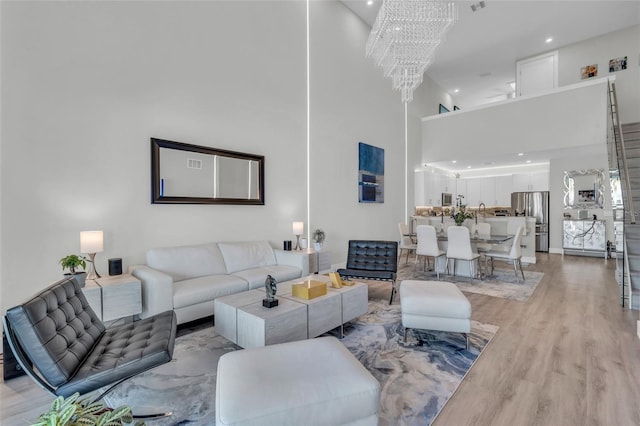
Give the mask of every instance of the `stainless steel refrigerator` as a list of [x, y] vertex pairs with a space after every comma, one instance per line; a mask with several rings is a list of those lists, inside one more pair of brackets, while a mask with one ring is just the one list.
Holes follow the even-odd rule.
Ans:
[[515, 192], [511, 194], [511, 216], [527, 216], [536, 218], [536, 229], [535, 233], [536, 239], [536, 251], [545, 252], [549, 251], [549, 191], [542, 191], [540, 192]]

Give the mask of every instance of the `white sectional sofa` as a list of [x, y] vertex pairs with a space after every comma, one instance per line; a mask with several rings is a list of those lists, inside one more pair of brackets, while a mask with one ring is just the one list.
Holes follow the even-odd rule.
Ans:
[[279, 282], [299, 278], [309, 274], [309, 258], [301, 252], [273, 249], [267, 241], [255, 242], [224, 242], [185, 246], [150, 249], [146, 255], [147, 265], [131, 265], [128, 271], [142, 282], [143, 318], [171, 309], [176, 313], [178, 324], [188, 322], [214, 314], [214, 298], [257, 288], [263, 286], [267, 275], [271, 275]]

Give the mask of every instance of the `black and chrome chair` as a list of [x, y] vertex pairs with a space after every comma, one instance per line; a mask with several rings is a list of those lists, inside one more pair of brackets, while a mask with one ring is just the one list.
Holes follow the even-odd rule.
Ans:
[[341, 277], [391, 281], [392, 285], [391, 295], [389, 304], [392, 304], [396, 291], [396, 279], [398, 254], [398, 242], [394, 241], [358, 240], [350, 240], [348, 244], [348, 252], [346, 268], [336, 270]]
[[101, 389], [100, 394], [93, 400], [99, 400], [125, 380], [145, 371], [170, 361], [173, 354], [177, 323], [174, 311], [168, 311], [145, 319], [107, 328], [98, 318], [90, 306], [75, 278], [66, 278], [45, 289], [24, 303], [9, 309], [2, 320], [8, 342], [20, 366], [41, 387], [53, 395], [67, 397], [77, 392], [83, 395]]

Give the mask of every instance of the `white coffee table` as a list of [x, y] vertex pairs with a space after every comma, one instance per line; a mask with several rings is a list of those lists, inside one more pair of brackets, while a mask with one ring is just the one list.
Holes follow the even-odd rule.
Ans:
[[327, 294], [310, 300], [294, 297], [291, 293], [291, 284], [310, 279], [321, 281], [330, 281], [328, 277], [317, 275], [278, 284], [277, 298], [280, 304], [273, 308], [262, 307], [262, 300], [266, 296], [263, 288], [248, 291], [218, 298], [214, 300], [215, 328], [217, 333], [244, 348], [255, 347], [315, 337], [339, 327], [342, 338], [343, 324], [367, 312], [368, 308], [368, 287], [363, 283], [356, 283], [352, 286], [339, 289], [328, 288]]

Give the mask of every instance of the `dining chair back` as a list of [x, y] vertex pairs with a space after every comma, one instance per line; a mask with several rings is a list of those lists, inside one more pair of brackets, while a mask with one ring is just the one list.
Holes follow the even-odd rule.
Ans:
[[398, 259], [402, 256], [403, 251], [407, 252], [406, 253], [406, 258], [405, 263], [408, 263], [408, 257], [411, 252], [415, 252], [417, 245], [412, 240], [409, 234], [409, 231], [406, 223], [400, 221], [398, 227], [399, 225], [400, 238], [398, 248]]
[[437, 237], [435, 227], [430, 225], [421, 225], [417, 227], [417, 238], [416, 261], [417, 266], [419, 256], [424, 256], [427, 261], [424, 262], [428, 264], [428, 257], [434, 257], [434, 269], [436, 270], [436, 274], [439, 280], [439, 270], [437, 266], [437, 259], [440, 257], [445, 255], [446, 253], [438, 247]]
[[[491, 233], [491, 225], [485, 222], [481, 222], [474, 225], [474, 232], [481, 236], [489, 236]], [[491, 250], [492, 246], [491, 244], [481, 243], [476, 243], [476, 249], [478, 253], [482, 253]]]
[[489, 223], [483, 222], [475, 225], [474, 233], [475, 232], [476, 232], [481, 235], [490, 235], [491, 233], [491, 226]]
[[513, 262], [514, 270], [516, 278], [516, 282], [519, 282], [518, 267], [523, 281], [525, 281], [525, 278], [521, 262], [522, 254], [521, 242], [526, 228], [522, 225], [517, 228], [517, 229], [509, 252], [490, 251], [485, 253], [485, 266], [488, 259], [491, 261], [491, 275], [494, 275], [494, 258]]
[[[461, 260], [470, 262], [470, 276], [478, 275], [479, 269], [478, 264], [479, 254], [473, 252], [471, 246], [469, 229], [465, 226], [453, 226], [448, 229], [447, 237], [448, 241], [447, 255], [447, 261], [453, 260], [453, 274], [456, 275], [456, 264], [457, 260]], [[477, 265], [474, 272], [474, 265]]]

